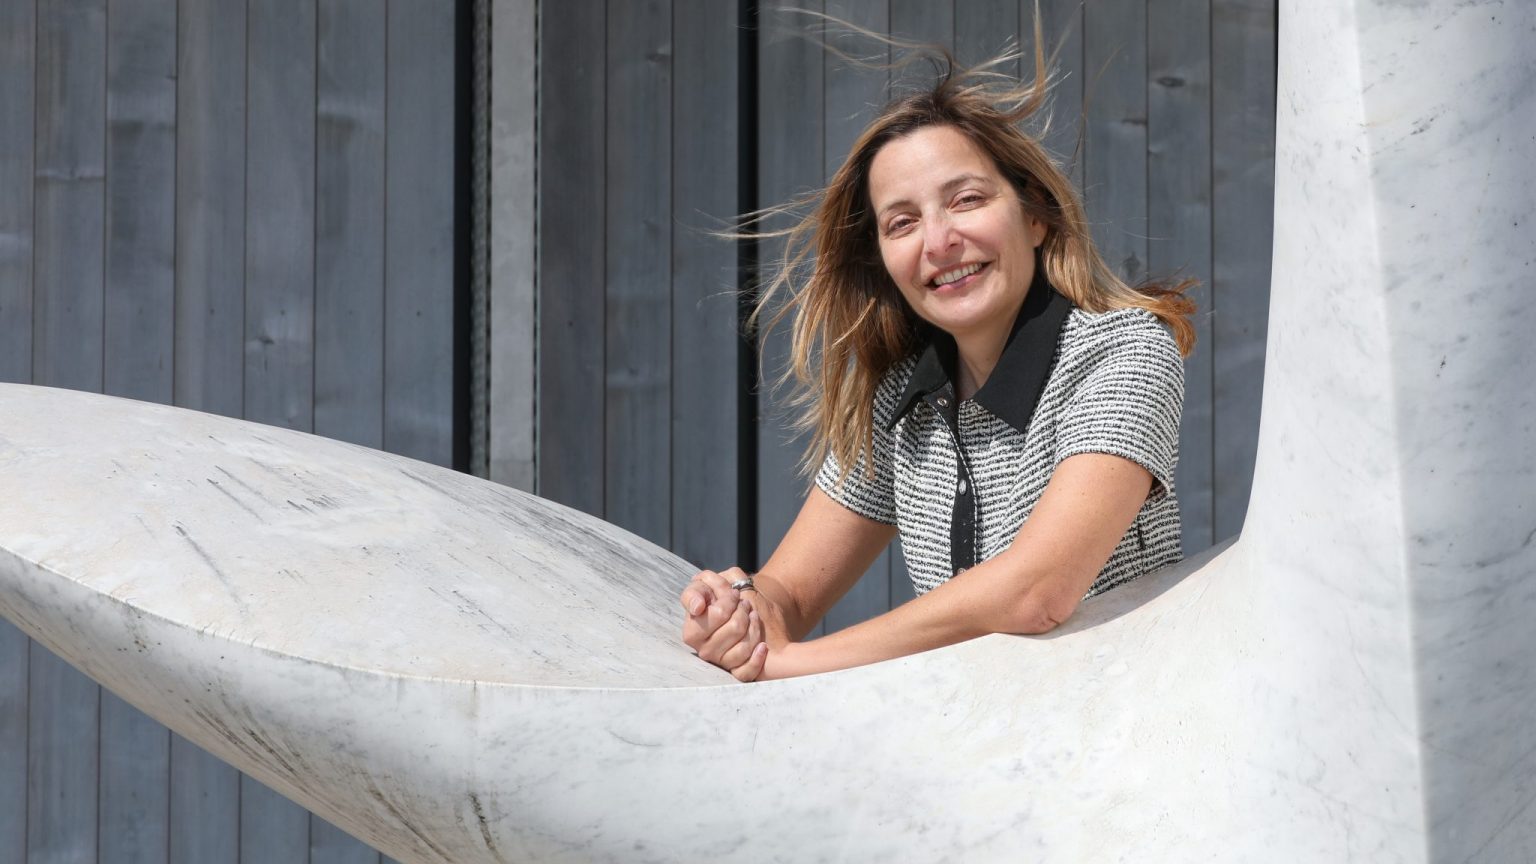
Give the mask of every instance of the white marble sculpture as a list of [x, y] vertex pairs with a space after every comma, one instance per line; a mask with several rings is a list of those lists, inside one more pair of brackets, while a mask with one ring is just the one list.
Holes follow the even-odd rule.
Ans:
[[184, 411], [40, 388], [0, 386], [0, 613], [113, 691], [236, 766], [405, 862], [616, 861], [1518, 861], [1536, 856], [1536, 375], [1536, 177], [1536, 3], [1297, 0], [1282, 10], [1275, 268], [1260, 453], [1247, 525], [1238, 543], [1087, 602], [1068, 625], [1043, 639], [999, 636], [848, 672], [745, 686], [694, 659], [679, 643], [676, 595], [691, 568], [663, 551], [573, 511], [452, 472], [327, 440]]

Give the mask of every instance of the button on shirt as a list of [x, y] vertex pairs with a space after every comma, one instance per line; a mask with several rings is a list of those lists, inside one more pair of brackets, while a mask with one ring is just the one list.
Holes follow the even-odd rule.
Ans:
[[882, 379], [874, 399], [873, 477], [867, 475], [862, 461], [841, 479], [837, 460], [829, 456], [815, 480], [827, 495], [858, 514], [899, 528], [904, 556], [916, 593], [921, 594], [1008, 547], [1038, 501], [1058, 463], [1079, 453], [1108, 453], [1142, 465], [1153, 477], [1152, 491], [1090, 589], [1089, 597], [1180, 559], [1180, 522], [1173, 484], [1183, 392], [1183, 365], [1174, 339], [1151, 312], [1135, 308], [1093, 314], [1077, 308], [1041, 280], [1032, 286], [996, 368], [972, 399], [956, 400], [956, 350], [952, 339], [936, 331], [922, 352], [895, 365]]

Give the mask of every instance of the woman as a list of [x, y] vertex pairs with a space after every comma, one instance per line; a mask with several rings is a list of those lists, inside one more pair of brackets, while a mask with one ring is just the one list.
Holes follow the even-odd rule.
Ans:
[[[1127, 287], [1094, 250], [1076, 191], [1039, 143], [1016, 126], [1040, 109], [1045, 95], [1044, 60], [1037, 56], [1034, 85], [1022, 86], [985, 71], [951, 71], [930, 90], [895, 101], [865, 130], [809, 216], [787, 232], [790, 251], [758, 308], [759, 315], [779, 293], [793, 294], [775, 320], [794, 312], [792, 367], [811, 440], [806, 464], [821, 466], [800, 515], [760, 573], [702, 571], [682, 593], [685, 643], [745, 682], [829, 671], [911, 654], [992, 633], [1044, 634], [1068, 618], [1083, 599], [1179, 559], [1179, 524], [1173, 482], [1183, 390], [1182, 359], [1194, 345], [1186, 285]], [[800, 640], [853, 584], [898, 531], [918, 597], [886, 614], [814, 641]], [[801, 287], [794, 276], [814, 254], [815, 265]]]

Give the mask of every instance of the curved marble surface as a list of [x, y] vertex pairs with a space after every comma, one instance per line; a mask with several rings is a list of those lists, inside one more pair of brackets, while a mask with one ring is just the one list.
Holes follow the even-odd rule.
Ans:
[[676, 644], [674, 595], [690, 568], [661, 550], [570, 510], [441, 469], [300, 434], [103, 397], [17, 386], [0, 387], [0, 614], [165, 724], [402, 861], [1242, 860], [1523, 861], [1536, 849], [1536, 524], [1535, 310], [1525, 295], [1536, 269], [1536, 60], [1525, 47], [1536, 28], [1536, 5], [1492, 2], [1290, 2], [1282, 19], [1275, 271], [1260, 452], [1248, 522], [1239, 543], [1087, 602], [1067, 626], [1045, 638], [992, 637], [910, 658], [824, 676], [739, 687]]

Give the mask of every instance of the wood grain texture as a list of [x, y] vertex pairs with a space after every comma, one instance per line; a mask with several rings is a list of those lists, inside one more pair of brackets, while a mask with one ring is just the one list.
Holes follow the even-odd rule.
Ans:
[[77, 0], [40, 6], [37, 21], [36, 181], [33, 292], [33, 383], [98, 392], [102, 386], [103, 280], [105, 224], [104, 198], [106, 86], [106, 0]]
[[503, 0], [494, 4], [492, 20], [490, 111], [491, 141], [490, 336], [489, 478], [531, 493], [536, 485], [536, 404], [535, 207], [535, 187], [537, 32], [534, 0]]
[[[32, 378], [32, 350], [34, 225], [35, 65], [35, 3], [9, 2], [0, 4], [0, 382], [29, 383]], [[0, 828], [4, 828], [6, 816], [0, 815]]]
[[1146, 5], [1140, 0], [1100, 0], [1085, 7], [1085, 66], [1088, 76], [1085, 117], [1084, 180], [1087, 211], [1095, 242], [1108, 265], [1126, 281], [1136, 283], [1147, 276], [1147, 176]]
[[[888, 72], [880, 66], [889, 62], [889, 47], [863, 37], [845, 38], [834, 29], [828, 35], [828, 42], [848, 55], [866, 60], [878, 68], [868, 68], [843, 61], [829, 53], [824, 55], [824, 181], [829, 180], [845, 161], [857, 137], [887, 102]], [[890, 608], [891, 554], [888, 550], [881, 553], [850, 591], [829, 609], [824, 621], [825, 632], [833, 632], [884, 612]], [[888, 0], [828, 0], [827, 14], [878, 34], [890, 32], [890, 12]]]
[[706, 233], [726, 223], [745, 208], [740, 193], [742, 111], [739, 48], [739, 6], [710, 0], [674, 0], [673, 33], [675, 56], [672, 107], [671, 363], [672, 415], [670, 419], [672, 550], [700, 567], [716, 569], [740, 562], [742, 463], [739, 429], [746, 397], [740, 378], [746, 344], [740, 335], [738, 293], [740, 278], [736, 245]]
[[167, 729], [110, 692], [102, 690], [100, 710], [100, 811], [99, 864], [164, 864], [169, 856], [170, 733]]
[[28, 682], [31, 650], [41, 651], [19, 630], [7, 621], [0, 621], [0, 861], [23, 861], [25, 857], [28, 813]]
[[105, 264], [104, 389], [109, 394], [163, 403], [172, 402], [175, 286], [176, 111], [176, 0], [121, 0], [113, 5], [107, 23], [106, 241]]
[[308, 859], [310, 864], [379, 864], [380, 853], [317, 815], [311, 815], [310, 822]]
[[604, 513], [607, 520], [653, 542], [667, 544], [671, 531], [671, 262], [672, 224], [671, 125], [671, 0], [637, 0], [609, 5], [607, 18], [606, 101], [605, 268], [604, 429]]
[[315, 238], [314, 432], [376, 449], [383, 445], [384, 363], [385, 64], [386, 8], [375, 0], [319, 0], [317, 11]]
[[239, 860], [240, 815], [240, 774], [236, 770], [175, 733], [171, 737], [169, 864], [237, 864]]
[[204, 3], [181, 5], [178, 29], [174, 395], [176, 405], [232, 416], [243, 415], [244, 265], [245, 260], [246, 0], [210, 0]]
[[94, 860], [97, 850], [98, 828], [98, 701], [101, 688], [51, 652], [34, 645], [30, 655], [26, 862], [30, 864]]
[[[758, 200], [761, 206], [773, 206], [822, 186], [825, 167], [823, 156], [823, 59], [820, 45], [804, 37], [805, 19], [783, 11], [790, 7], [822, 11], [822, 3], [764, 2], [760, 17], [758, 91]], [[757, 542], [759, 558], [754, 567], [767, 560], [793, 521], [808, 487], [798, 467], [804, 439], [795, 440], [789, 427], [791, 416], [782, 391], [775, 392], [773, 384], [789, 359], [787, 325], [767, 334], [760, 346], [760, 367], [765, 377], [757, 395]], [[761, 272], [766, 279], [785, 252], [780, 241], [765, 241], [760, 246]], [[769, 230], [787, 227], [788, 219], [778, 218], [763, 226]]]
[[[962, 65], [970, 66], [980, 64], [999, 56], [1008, 48], [1026, 44], [1020, 25], [1020, 10], [1018, 0], [956, 0], [954, 7], [954, 47], [956, 58]], [[996, 71], [1015, 76], [1019, 74], [1019, 63], [1015, 60], [991, 68]]]
[[1246, 513], [1256, 452], [1267, 332], [1273, 225], [1273, 205], [1276, 65], [1275, 36], [1277, 25], [1275, 0], [1223, 0], [1212, 7], [1213, 223], [1212, 341], [1216, 351], [1213, 361], [1214, 538], [1223, 539], [1239, 532]]
[[386, 208], [385, 365], [384, 447], [391, 452], [443, 465], [453, 464], [455, 165], [455, 21], [445, 5], [389, 0], [388, 10], [386, 190], [390, 206]]
[[316, 87], [316, 0], [278, 3], [256, 0], [248, 10], [246, 200], [246, 226], [244, 338], [244, 417], [261, 422], [309, 432], [313, 427], [315, 255]]
[[539, 127], [538, 216], [538, 495], [598, 516], [604, 512], [604, 470], [595, 461], [604, 451], [604, 320], [593, 310], [603, 309], [606, 241], [604, 236], [605, 176], [594, 167], [605, 165], [605, 13], [600, 4], [577, 3], [544, 5], [539, 13], [541, 105], [562, 105], [559, 111], [543, 111]]
[[240, 797], [238, 854], [240, 864], [304, 864], [309, 856], [311, 813], [247, 775], [241, 774], [239, 778]]
[[1183, 546], [1186, 557], [1204, 550], [1214, 542], [1212, 513], [1213, 463], [1212, 371], [1213, 351], [1209, 313], [1212, 245], [1211, 133], [1210, 0], [1179, 0], [1148, 6], [1148, 270], [1154, 278], [1195, 278], [1201, 283], [1191, 294], [1198, 305], [1196, 350], [1186, 361], [1185, 396], [1176, 481], [1183, 525]]
[[1021, 36], [1028, 34], [1027, 50], [1034, 51], [1032, 31], [1038, 9], [1045, 49], [1048, 53], [1053, 83], [1049, 112], [1042, 138], [1046, 147], [1067, 171], [1081, 193], [1082, 169], [1079, 148], [1084, 128], [1084, 105], [1085, 83], [1089, 77], [1085, 68], [1083, 0], [1021, 0]]

